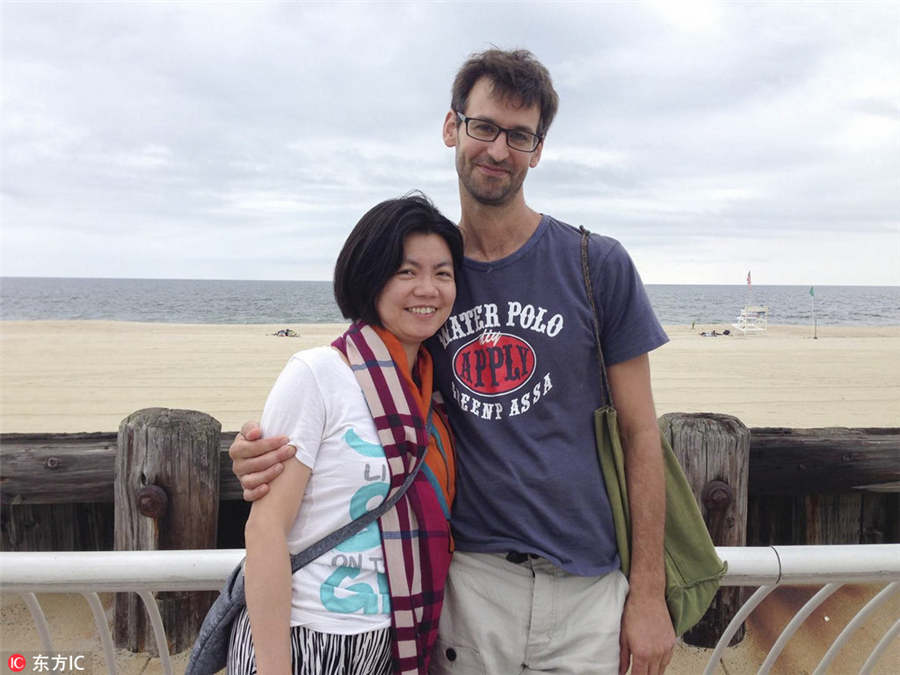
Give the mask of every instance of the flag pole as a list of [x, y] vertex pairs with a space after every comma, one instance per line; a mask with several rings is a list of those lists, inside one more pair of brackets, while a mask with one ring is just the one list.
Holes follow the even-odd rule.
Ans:
[[811, 286], [809, 292], [811, 297], [812, 311], [812, 318], [814, 326], [814, 335], [813, 339], [817, 339], [817, 324], [815, 312], [815, 295], [814, 286]]

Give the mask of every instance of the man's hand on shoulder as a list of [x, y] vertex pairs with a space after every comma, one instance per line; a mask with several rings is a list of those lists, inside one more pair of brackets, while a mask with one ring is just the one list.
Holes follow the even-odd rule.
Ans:
[[229, 454], [233, 462], [232, 469], [242, 485], [244, 500], [252, 502], [260, 498], [268, 492], [270, 483], [283, 471], [284, 467], [282, 463], [294, 455], [295, 449], [287, 444], [289, 439], [285, 437], [262, 438], [261, 430], [256, 422], [250, 421], [244, 424], [229, 449]]
[[664, 597], [660, 596], [642, 598], [629, 593], [623, 612], [620, 636], [620, 675], [624, 675], [628, 669], [630, 662], [632, 675], [662, 675], [671, 660], [676, 638]]

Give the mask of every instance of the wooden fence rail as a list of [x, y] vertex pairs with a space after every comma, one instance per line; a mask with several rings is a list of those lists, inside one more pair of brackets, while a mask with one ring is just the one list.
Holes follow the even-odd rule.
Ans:
[[[18, 504], [68, 504], [93, 502], [112, 503], [117, 445], [117, 432], [98, 433], [20, 434], [14, 433], [0, 434], [0, 489], [5, 503]], [[227, 452], [237, 432], [220, 432], [220, 500], [240, 500], [242, 495], [240, 485], [231, 469], [232, 464]]]
[[[862, 486], [893, 485], [900, 482], [900, 428], [750, 428], [749, 495], [780, 495], [789, 496], [846, 492]], [[87, 502], [112, 502], [117, 433], [111, 432], [83, 434], [0, 434], [0, 493], [5, 504], [67, 504]], [[220, 500], [241, 500], [241, 487], [231, 471], [231, 461], [227, 452], [237, 432], [222, 432], [220, 439]]]

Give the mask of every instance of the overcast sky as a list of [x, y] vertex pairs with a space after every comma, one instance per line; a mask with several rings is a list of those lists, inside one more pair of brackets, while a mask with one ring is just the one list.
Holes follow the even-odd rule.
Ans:
[[534, 209], [622, 240], [648, 283], [743, 283], [750, 269], [755, 284], [900, 284], [900, 2], [724, 3], [679, 1], [655, 3], [339, 3], [2, 3], [2, 269], [2, 275], [177, 278], [328, 279], [343, 239], [369, 205], [419, 187], [454, 221], [460, 215], [453, 155], [439, 136], [454, 73], [469, 53], [491, 46], [528, 48], [549, 68], [562, 102], [539, 163], [525, 181], [526, 200]]

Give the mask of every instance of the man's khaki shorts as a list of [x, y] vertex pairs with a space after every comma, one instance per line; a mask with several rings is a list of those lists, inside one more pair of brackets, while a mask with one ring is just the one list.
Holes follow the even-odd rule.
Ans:
[[440, 623], [440, 635], [432, 656], [431, 675], [504, 675], [542, 673], [581, 675], [618, 672], [620, 622], [629, 585], [619, 569], [600, 577], [580, 577], [565, 572], [544, 559], [526, 556], [523, 562], [510, 562], [505, 554], [466, 553], [456, 551], [451, 565]]

